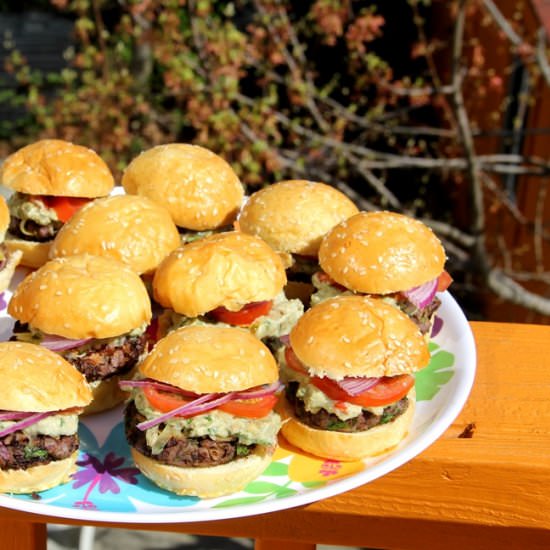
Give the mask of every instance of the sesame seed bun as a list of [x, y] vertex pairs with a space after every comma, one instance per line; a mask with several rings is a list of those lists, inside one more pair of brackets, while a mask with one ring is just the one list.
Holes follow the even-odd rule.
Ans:
[[166, 209], [146, 197], [125, 195], [116, 195], [96, 200], [77, 211], [61, 229], [51, 245], [50, 258], [56, 258], [85, 253], [113, 258], [127, 265], [139, 274], [152, 272], [164, 258], [181, 243], [178, 231]]
[[258, 235], [277, 251], [313, 256], [317, 255], [322, 237], [334, 226], [358, 212], [356, 205], [347, 197], [335, 188], [323, 183], [301, 180], [287, 180], [270, 185], [252, 194], [244, 206], [239, 218], [240, 230], [246, 233]]
[[10, 253], [16, 253], [21, 256], [20, 264], [30, 268], [37, 268], [43, 265], [48, 260], [52, 241], [43, 242], [31, 241], [15, 238], [8, 233], [5, 242], [6, 247]]
[[297, 322], [290, 333], [290, 343], [297, 357], [307, 368], [311, 375], [339, 380], [347, 376], [358, 377], [371, 377], [392, 376], [414, 372], [428, 365], [430, 355], [426, 342], [415, 324], [401, 311], [379, 299], [345, 295], [324, 301], [308, 310]]
[[71, 456], [65, 459], [55, 460], [46, 464], [34, 466], [26, 469], [16, 469], [0, 470], [0, 493], [22, 494], [26, 494], [44, 491], [70, 481], [73, 473], [77, 470], [76, 463], [78, 456], [78, 451], [75, 451]]
[[170, 333], [159, 341], [138, 368], [142, 375], [199, 394], [219, 392], [223, 393], [243, 390], [260, 385], [273, 383], [278, 380], [278, 369], [275, 360], [266, 346], [249, 332], [243, 329], [214, 326], [187, 326]]
[[114, 179], [106, 163], [91, 149], [62, 140], [52, 139], [45, 139], [26, 146], [13, 153], [5, 160], [0, 169], [0, 182], [6, 187], [15, 191], [33, 195], [53, 195], [75, 197], [86, 197], [90, 198], [108, 195], [114, 186]]
[[7, 204], [3, 196], [0, 196], [0, 243], [4, 241], [5, 235], [9, 225], [10, 219], [9, 208], [8, 210]]
[[88, 255], [80, 255], [51, 260], [25, 278], [16, 289], [8, 306], [8, 313], [22, 323], [27, 323], [45, 333], [74, 339], [87, 338], [109, 338], [124, 334], [149, 322], [151, 318], [151, 303], [144, 284], [138, 275], [126, 266], [111, 258]]
[[162, 305], [189, 317], [195, 317], [222, 306], [230, 310], [238, 310], [248, 303], [273, 299], [283, 288], [286, 282], [285, 270], [281, 259], [277, 253], [258, 237], [235, 232], [227, 232], [210, 236], [185, 245], [172, 252], [160, 265], [154, 274], [153, 287], [155, 300]]
[[400, 214], [383, 211], [378, 212], [362, 212], [337, 225], [323, 238], [319, 251], [319, 262], [322, 268], [333, 280], [351, 290], [358, 292], [372, 294], [384, 294], [408, 290], [434, 279], [442, 273], [446, 259], [444, 250], [439, 240], [429, 227], [417, 220]]
[[154, 147], [145, 151], [131, 161], [125, 170], [122, 179], [122, 184], [127, 193], [143, 195], [164, 206], [169, 212], [177, 226], [197, 231], [214, 229], [230, 224], [235, 220], [244, 196], [244, 189], [237, 175], [225, 160], [211, 151], [202, 147], [183, 143], [173, 143]]
[[145, 456], [131, 447], [131, 453], [136, 465], [143, 474], [160, 487], [179, 495], [196, 496], [202, 498], [212, 498], [230, 494], [240, 491], [251, 481], [258, 477], [269, 466], [274, 449], [264, 446], [257, 446], [251, 454], [245, 457], [234, 460], [225, 464], [200, 468], [165, 465]]
[[43, 412], [62, 410], [74, 407], [84, 407], [91, 401], [92, 397], [91, 391], [83, 375], [58, 354], [40, 346], [33, 344], [20, 342], [1, 342], [0, 347], [0, 379], [2, 383], [2, 391], [0, 395], [0, 409], [10, 411]]
[[[23, 254], [20, 250], [13, 250], [6, 244], [7, 253], [8, 251], [7, 261], [3, 268], [0, 271], [0, 293], [7, 289], [10, 283], [16, 267], [21, 261]], [[8, 208], [4, 198], [0, 195], [0, 244], [3, 244], [6, 232], [9, 225], [10, 217]]]
[[399, 444], [407, 434], [414, 416], [415, 406], [415, 393], [413, 388], [408, 395], [409, 404], [406, 411], [391, 422], [375, 426], [365, 431], [353, 432], [338, 432], [313, 428], [299, 421], [295, 416], [291, 407], [285, 399], [281, 400], [278, 410], [283, 420], [281, 431], [282, 435], [291, 443], [297, 447], [316, 456], [324, 457], [334, 460], [353, 461], [378, 455], [390, 450]]

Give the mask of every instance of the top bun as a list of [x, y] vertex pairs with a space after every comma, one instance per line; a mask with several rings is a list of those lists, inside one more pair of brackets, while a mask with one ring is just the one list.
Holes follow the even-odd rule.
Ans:
[[91, 149], [62, 140], [52, 139], [45, 139], [26, 146], [18, 150], [7, 158], [0, 169], [0, 180], [3, 185], [18, 192], [34, 195], [50, 195], [93, 198], [108, 195], [114, 186], [114, 179], [106, 163]]
[[166, 209], [145, 197], [125, 195], [120, 195], [98, 199], [80, 209], [71, 218], [60, 230], [51, 246], [50, 258], [62, 257], [85, 253], [111, 257], [127, 265], [139, 274], [152, 272], [165, 257], [181, 243], [178, 231]]
[[270, 185], [252, 194], [243, 208], [239, 218], [239, 225], [242, 232], [258, 235], [277, 251], [312, 256], [317, 256], [322, 237], [334, 226], [358, 212], [356, 205], [340, 191], [326, 184], [302, 180], [289, 180]]
[[244, 196], [244, 189], [238, 177], [230, 166], [224, 159], [207, 149], [189, 144], [174, 143], [158, 146], [145, 151], [131, 161], [125, 170], [122, 179], [122, 184], [127, 193], [146, 196], [167, 208], [177, 226], [187, 229], [200, 231], [214, 229], [230, 224], [235, 220]]
[[90, 338], [108, 338], [122, 335], [149, 322], [151, 318], [151, 304], [146, 288], [140, 277], [129, 268], [113, 259], [86, 255], [81, 255], [51, 260], [29, 275], [19, 284], [8, 305], [8, 312], [12, 317], [45, 333], [73, 339]]
[[185, 245], [171, 253], [160, 265], [154, 274], [153, 287], [155, 300], [161, 304], [189, 317], [195, 317], [221, 306], [234, 311], [241, 309], [247, 303], [273, 299], [283, 288], [286, 282], [286, 276], [283, 263], [279, 255], [258, 237], [237, 232], [227, 232], [213, 235]]
[[0, 347], [0, 379], [2, 383], [2, 392], [0, 392], [0, 409], [10, 411], [42, 412], [62, 410], [74, 407], [84, 407], [92, 401], [92, 393], [83, 375], [69, 363], [58, 354], [35, 344], [16, 342], [1, 342]]
[[336, 282], [353, 291], [372, 294], [382, 294], [405, 291], [434, 279], [442, 273], [446, 258], [442, 244], [430, 228], [418, 220], [400, 214], [383, 211], [377, 212], [362, 212], [337, 225], [323, 239], [319, 252], [319, 263], [323, 270]]
[[414, 372], [427, 366], [430, 356], [426, 341], [414, 323], [396, 307], [376, 298], [344, 295], [324, 301], [308, 310], [297, 322], [290, 333], [290, 343], [296, 355], [312, 374], [321, 377], [325, 376], [337, 380], [347, 376], [356, 377], [371, 377], [392, 376]]
[[0, 194], [0, 244], [4, 242], [6, 232], [9, 226], [10, 218], [9, 210], [6, 202], [4, 198]]
[[176, 330], [159, 340], [152, 351], [139, 366], [139, 370], [142, 375], [199, 394], [206, 393], [239, 391], [265, 384], [270, 384], [278, 380], [278, 369], [275, 360], [267, 347], [248, 331], [242, 329], [214, 326], [188, 326]]

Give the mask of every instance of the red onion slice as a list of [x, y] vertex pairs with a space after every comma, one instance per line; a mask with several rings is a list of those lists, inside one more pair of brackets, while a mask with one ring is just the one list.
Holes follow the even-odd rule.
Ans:
[[346, 377], [340, 381], [336, 381], [337, 385], [348, 394], [352, 396], [356, 396], [366, 391], [377, 384], [380, 380], [380, 378], [374, 377]]
[[[224, 394], [215, 393], [203, 395], [183, 405], [156, 418], [139, 423], [136, 427], [141, 430], [144, 431], [165, 421], [176, 416], [182, 417], [204, 413], [221, 405], [232, 400], [239, 399], [252, 399], [264, 397], [272, 394], [280, 390], [283, 386], [281, 382], [277, 381], [271, 384], [267, 385], [260, 388], [241, 392], [231, 392]], [[130, 387], [153, 387], [160, 390], [186, 395], [197, 396], [195, 395], [170, 385], [145, 379], [145, 380], [120, 381], [118, 385]]]
[[290, 345], [290, 339], [289, 334], [287, 334], [279, 336], [279, 339], [283, 345], [288, 346]]
[[133, 388], [141, 388], [150, 387], [157, 390], [173, 393], [190, 397], [199, 397], [199, 395], [168, 384], [149, 379], [141, 379], [139, 380], [119, 380], [119, 386], [121, 389], [126, 390]]
[[5, 411], [0, 413], [0, 421], [22, 420], [32, 415], [34, 413], [29, 412], [13, 411]]
[[234, 392], [232, 399], [254, 399], [264, 397], [272, 394], [278, 391], [283, 388], [283, 384], [281, 382], [277, 381], [271, 384], [263, 386], [257, 389], [254, 389], [241, 392]]
[[156, 418], [142, 422], [136, 425], [137, 428], [144, 431], [176, 416], [180, 416], [193, 415], [205, 412], [214, 408], [232, 399], [233, 393], [228, 393], [223, 395], [217, 394], [206, 394], [201, 397], [183, 405]]
[[14, 432], [22, 430], [27, 427], [31, 425], [52, 414], [56, 414], [53, 412], [45, 412], [41, 413], [37, 413], [33, 414], [25, 419], [20, 421], [5, 429], [0, 432], [0, 438], [1, 438]]
[[423, 309], [432, 302], [437, 290], [438, 282], [438, 278], [437, 278], [428, 282], [404, 292], [403, 293], [418, 309]]
[[41, 340], [40, 345], [52, 351], [58, 352], [76, 348], [89, 342], [92, 338], [84, 339], [69, 339], [57, 336], [51, 335], [44, 335], [43, 339]]

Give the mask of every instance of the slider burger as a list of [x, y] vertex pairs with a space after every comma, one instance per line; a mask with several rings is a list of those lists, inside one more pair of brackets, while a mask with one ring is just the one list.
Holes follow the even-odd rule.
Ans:
[[161, 261], [180, 244], [179, 233], [167, 210], [146, 197], [125, 195], [116, 195], [96, 200], [83, 208], [72, 217], [59, 232], [51, 246], [50, 258], [65, 257], [84, 253], [113, 258], [127, 265], [137, 273], [151, 275]]
[[135, 463], [144, 475], [160, 487], [178, 494], [210, 498], [239, 491], [266, 469], [277, 444], [277, 435], [280, 428], [280, 416], [273, 411], [280, 386], [276, 361], [263, 343], [243, 329], [207, 326], [193, 326], [176, 330], [158, 342], [139, 367], [140, 379], [121, 381], [122, 387], [133, 392], [125, 410], [125, 432]]
[[77, 432], [79, 414], [92, 398], [91, 392], [83, 376], [57, 354], [42, 347], [27, 343], [1, 342], [0, 347], [0, 379], [3, 387], [0, 396], [0, 493], [32, 493], [46, 490], [68, 481], [75, 470], [79, 446], [79, 438]]
[[121, 182], [126, 192], [132, 195], [142, 195], [165, 207], [180, 230], [182, 241], [187, 242], [215, 232], [231, 229], [243, 201], [244, 189], [237, 175], [225, 160], [208, 149], [199, 146], [181, 143], [171, 143], [154, 147], [143, 152], [131, 161], [124, 171]]
[[118, 387], [118, 377], [130, 377], [136, 363], [146, 351], [150, 339], [146, 330], [151, 319], [151, 304], [144, 283], [131, 269], [113, 259], [84, 255], [51, 260], [25, 278], [17, 287], [8, 305], [8, 313], [17, 320], [12, 340], [31, 342], [56, 352], [63, 357], [85, 376], [92, 389], [94, 397], [93, 402], [84, 410], [88, 414], [110, 408], [124, 400], [126, 396]]
[[15, 270], [21, 259], [23, 253], [19, 250], [10, 251], [5, 244], [4, 241], [6, 231], [9, 225], [10, 217], [8, 208], [4, 198], [0, 195], [0, 293], [7, 289], [10, 283]]
[[29, 267], [38, 267], [47, 261], [50, 244], [59, 230], [78, 209], [95, 198], [108, 195], [114, 187], [114, 179], [107, 165], [93, 150], [67, 141], [52, 139], [45, 139], [26, 146], [18, 150], [7, 158], [0, 168], [0, 181], [3, 186], [14, 191], [8, 201], [11, 217], [11, 221], [6, 241], [9, 250], [19, 250], [23, 252], [21, 263]]
[[350, 461], [377, 455], [397, 445], [406, 435], [413, 418], [415, 406], [414, 372], [427, 366], [430, 356], [426, 342], [414, 323], [396, 308], [380, 300], [357, 296], [339, 296], [325, 301], [309, 309], [300, 319], [289, 335], [290, 345], [278, 353], [281, 367], [281, 379], [286, 385], [285, 399], [280, 411], [283, 418], [282, 434], [292, 444], [315, 455], [331, 459]]
[[275, 346], [279, 344], [279, 337], [286, 335], [303, 312], [303, 306], [299, 299], [287, 300], [283, 290], [287, 279], [281, 257], [258, 237], [233, 231], [213, 235], [184, 245], [171, 253], [160, 265], [156, 271], [153, 280], [154, 299], [166, 309], [160, 319], [161, 335], [178, 327], [190, 325], [216, 324], [245, 327], [257, 337]]
[[435, 314], [441, 302], [435, 293], [445, 291], [453, 280], [444, 269], [446, 257], [442, 244], [430, 228], [416, 219], [387, 211], [362, 212], [337, 225], [323, 238], [319, 252], [319, 260], [322, 271], [313, 276], [312, 281], [317, 290], [312, 296], [311, 303], [315, 304], [327, 298], [347, 291], [379, 297], [401, 309], [417, 324], [421, 332], [429, 338]]
[[287, 290], [289, 294], [300, 293], [300, 285], [308, 285], [311, 294], [311, 276], [319, 270], [318, 253], [322, 237], [334, 226], [358, 212], [356, 205], [345, 195], [333, 187], [323, 183], [301, 180], [288, 180], [272, 184], [252, 194], [243, 207], [239, 217], [239, 227], [242, 232], [259, 236], [286, 259], [288, 281]]

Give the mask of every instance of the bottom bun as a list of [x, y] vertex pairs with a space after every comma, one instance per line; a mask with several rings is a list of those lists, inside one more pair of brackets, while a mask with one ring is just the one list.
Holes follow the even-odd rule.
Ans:
[[294, 415], [291, 405], [283, 398], [280, 413], [283, 419], [283, 424], [281, 432], [288, 442], [297, 447], [314, 455], [325, 458], [343, 461], [353, 461], [378, 455], [387, 451], [399, 444], [407, 434], [414, 416], [415, 406], [415, 393], [414, 389], [408, 393], [409, 405], [406, 411], [392, 422], [376, 426], [365, 431], [349, 433], [324, 430], [309, 427], [298, 420]]
[[91, 387], [93, 399], [88, 406], [84, 408], [82, 415], [89, 415], [108, 410], [113, 408], [127, 399], [129, 394], [120, 388], [119, 383], [120, 379], [128, 379], [133, 378], [134, 370], [122, 376], [113, 376], [105, 380], [100, 381], [99, 384], [92, 384]]
[[270, 464], [274, 448], [258, 446], [255, 452], [246, 457], [237, 459], [228, 463], [216, 466], [206, 467], [182, 467], [163, 464], [143, 455], [131, 447], [131, 453], [136, 465], [143, 474], [157, 485], [162, 488], [180, 495], [196, 496], [202, 498], [212, 498], [226, 495], [240, 491], [251, 481], [257, 478]]
[[30, 493], [43, 491], [57, 486], [70, 480], [72, 473], [76, 472], [76, 462], [78, 455], [78, 451], [75, 451], [71, 456], [65, 459], [53, 461], [47, 464], [34, 466], [24, 470], [20, 469], [0, 470], [0, 492], [18, 494]]
[[53, 241], [43, 242], [21, 240], [8, 235], [5, 241], [5, 244], [9, 252], [21, 251], [23, 253], [19, 264], [32, 268], [38, 268], [48, 261], [50, 248]]
[[2, 270], [0, 270], [0, 292], [2, 292], [8, 288], [16, 268], [20, 262], [23, 254], [19, 249], [14, 251], [9, 251], [7, 260], [6, 264]]

